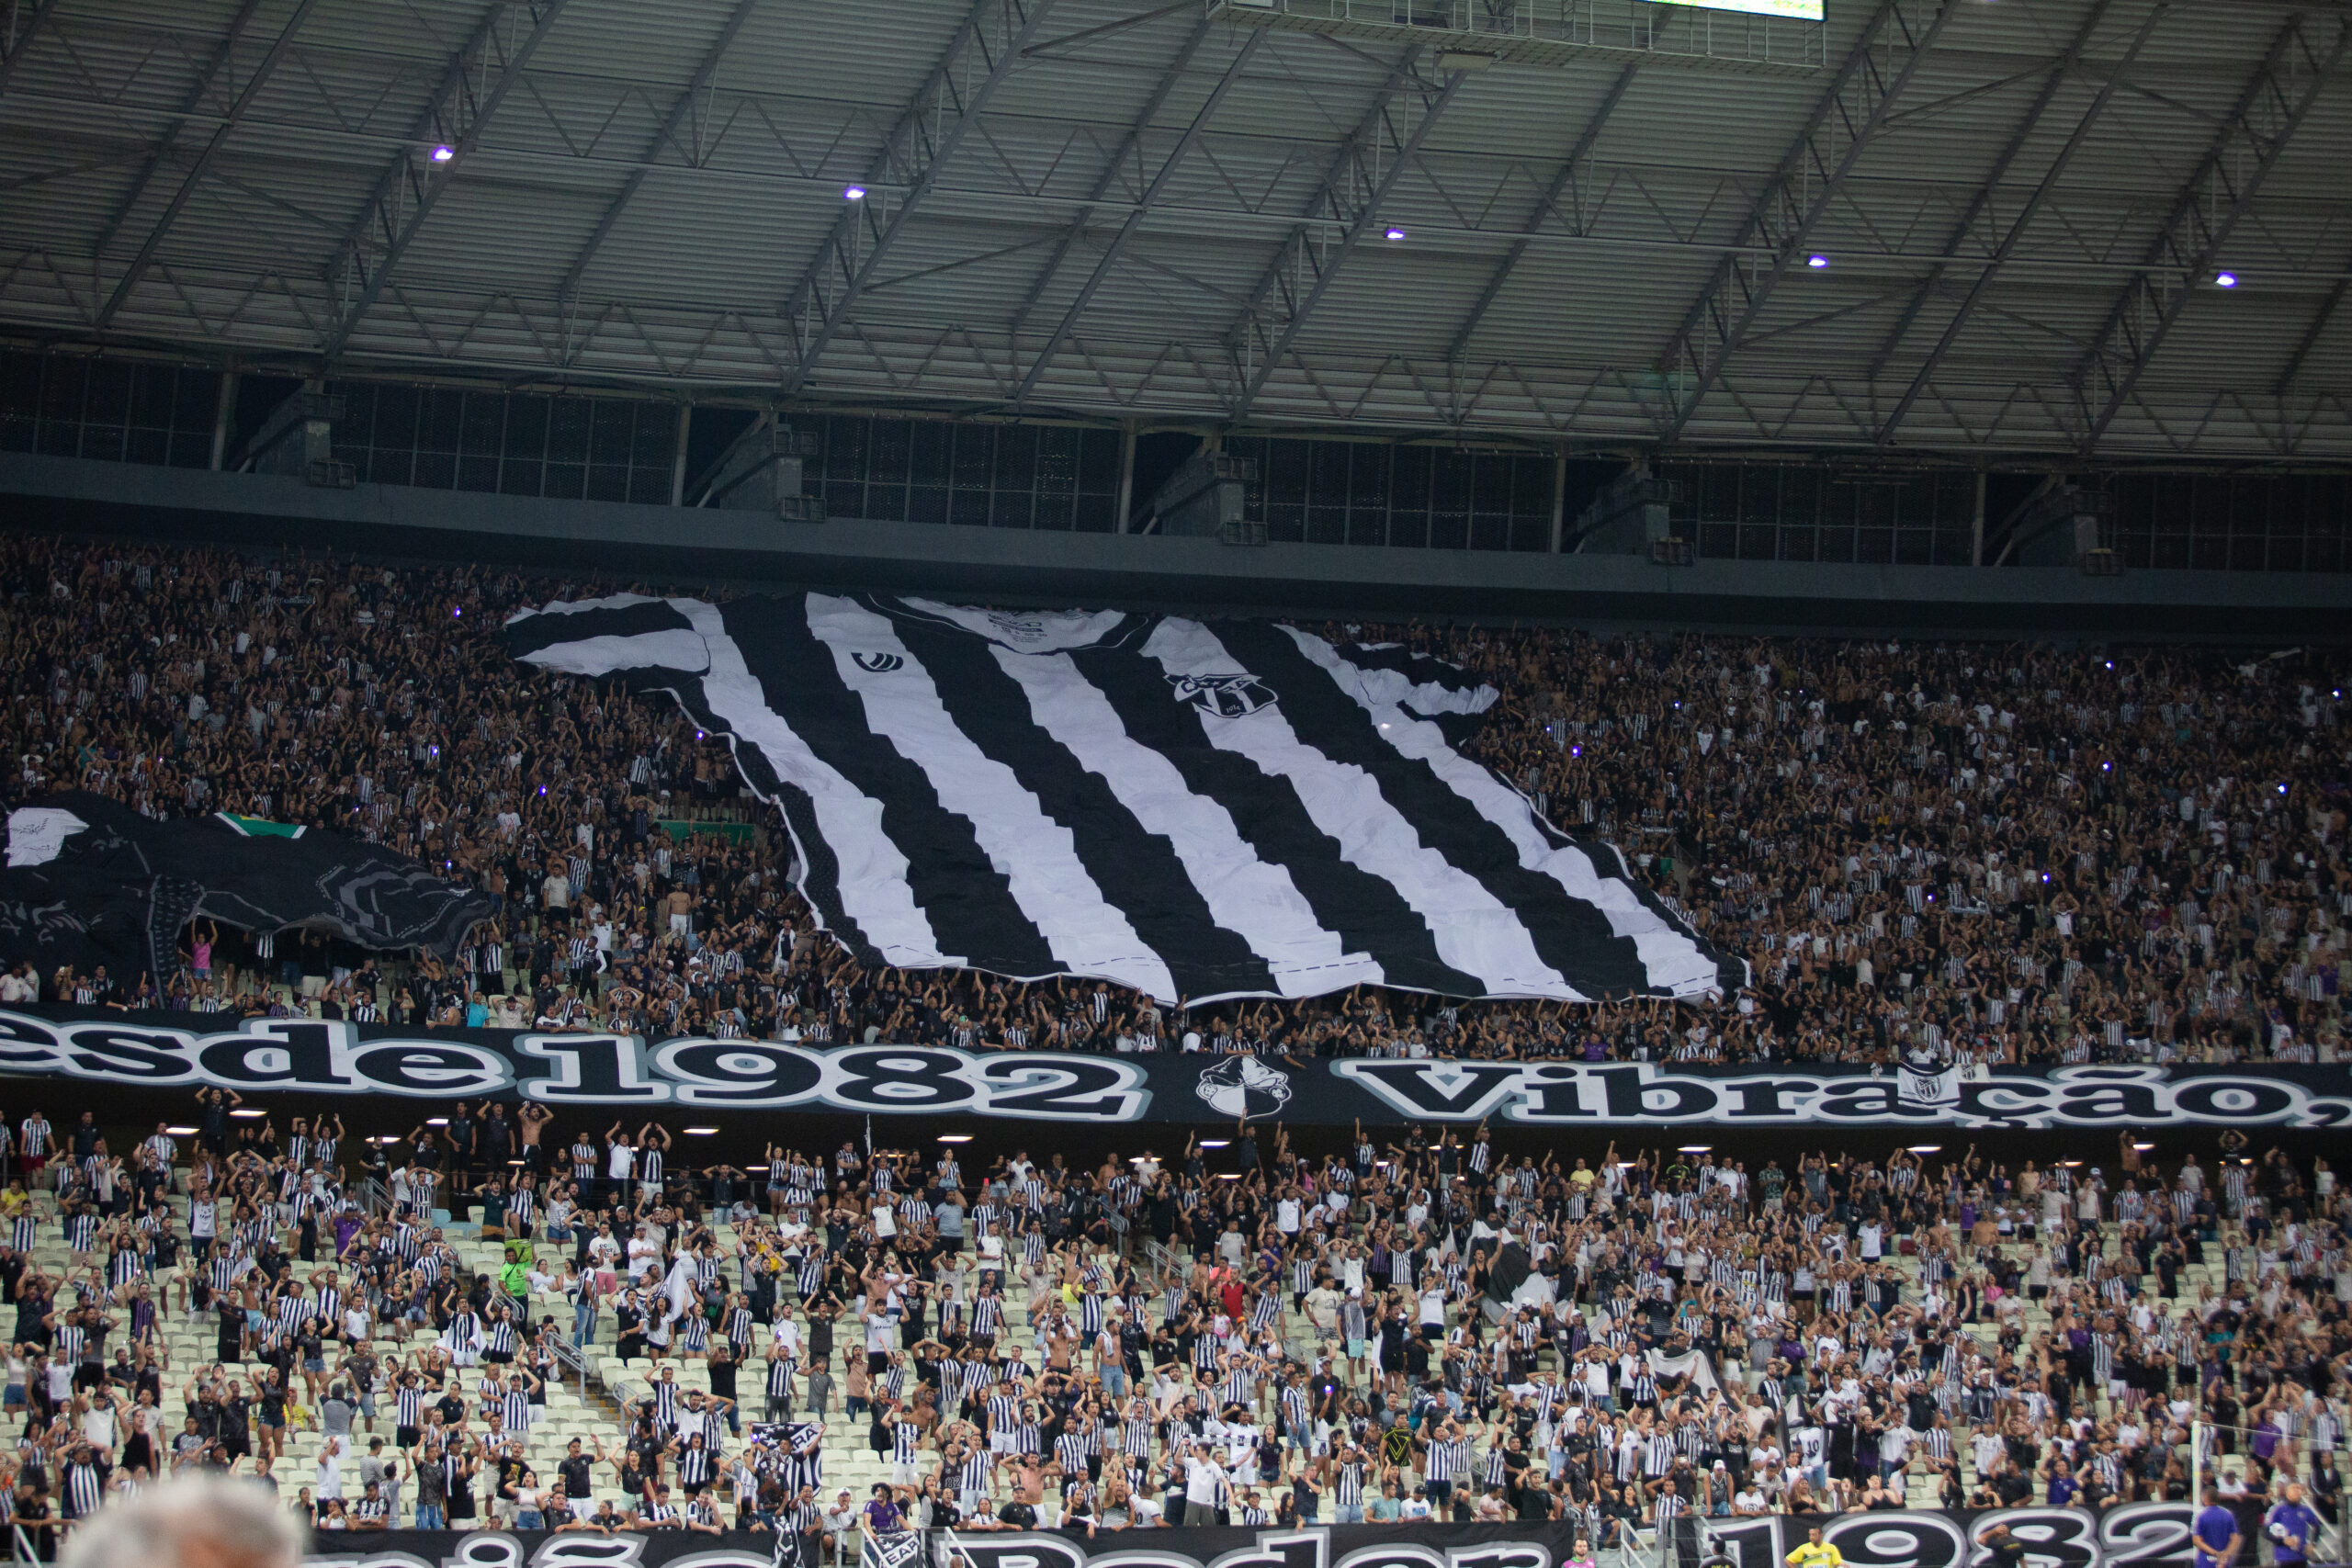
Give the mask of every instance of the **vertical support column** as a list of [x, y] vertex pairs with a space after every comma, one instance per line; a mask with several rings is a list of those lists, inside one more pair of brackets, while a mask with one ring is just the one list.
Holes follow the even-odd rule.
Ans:
[[1553, 492], [1548, 552], [1555, 554], [1561, 553], [1564, 533], [1566, 460], [1565, 446], [1555, 451], [1553, 477]]
[[675, 446], [670, 502], [673, 507], [682, 506], [684, 502], [687, 468], [687, 454], [693, 405], [690, 400], [681, 403], [678, 410], [674, 441]]
[[1975, 478], [1974, 495], [1971, 537], [1971, 565], [1984, 566], [1984, 555], [1987, 474], [1985, 470], [1980, 469]]
[[1135, 464], [1137, 435], [1137, 422], [1131, 418], [1121, 422], [1120, 475], [1118, 485], [1114, 532], [1127, 534], [1130, 526]]
[[210, 453], [209, 468], [213, 471], [220, 471], [224, 465], [237, 393], [238, 375], [232, 368], [223, 368], [220, 379]]

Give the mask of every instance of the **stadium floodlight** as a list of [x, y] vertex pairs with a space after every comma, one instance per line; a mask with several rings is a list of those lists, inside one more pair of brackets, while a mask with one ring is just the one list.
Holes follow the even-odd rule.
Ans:
[[1391, 242], [1401, 242], [1407, 238], [1407, 231], [1401, 227], [1392, 226], [1385, 230], [1385, 238]]
[[865, 187], [854, 184], [845, 187], [842, 193], [844, 199], [854, 202], [863, 200], [867, 194]]
[[454, 148], [447, 144], [439, 144], [433, 149], [431, 154], [432, 161], [437, 164], [446, 164], [453, 160], [455, 155]]
[[2237, 286], [2238, 279], [2234, 272], [2222, 271], [2215, 274], [2214, 282], [2217, 287], [2224, 289], [2233, 288]]
[[1806, 264], [1809, 268], [1817, 269], [1826, 268], [1829, 265], [1829, 259], [1826, 254], [1815, 253], [1808, 256]]

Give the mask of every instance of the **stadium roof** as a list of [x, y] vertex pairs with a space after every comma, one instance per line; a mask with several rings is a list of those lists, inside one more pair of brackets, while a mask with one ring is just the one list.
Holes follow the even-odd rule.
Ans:
[[2317, 0], [1828, 0], [1825, 23], [1612, 0], [12, 0], [0, 81], [0, 329], [60, 342], [145, 344], [287, 362], [998, 412], [1463, 434], [1605, 450], [1680, 446], [2340, 463], [2352, 457], [2351, 9]]

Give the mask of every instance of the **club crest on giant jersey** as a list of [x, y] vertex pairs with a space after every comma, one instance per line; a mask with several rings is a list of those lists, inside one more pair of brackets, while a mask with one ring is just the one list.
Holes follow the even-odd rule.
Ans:
[[1248, 1055], [1231, 1056], [1202, 1072], [1196, 1085], [1197, 1097], [1221, 1116], [1248, 1120], [1274, 1115], [1287, 1106], [1293, 1096], [1288, 1075]]
[[1273, 705], [1278, 699], [1271, 688], [1247, 671], [1224, 674], [1187, 674], [1168, 676], [1177, 699], [1193, 705], [1207, 716], [1218, 717], [1240, 717]]
[[905, 660], [899, 654], [886, 652], [853, 652], [852, 660], [859, 669], [870, 673], [886, 673], [895, 671], [904, 667]]

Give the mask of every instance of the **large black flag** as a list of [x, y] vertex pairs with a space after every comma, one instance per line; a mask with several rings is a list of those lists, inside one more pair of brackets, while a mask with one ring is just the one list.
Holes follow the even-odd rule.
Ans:
[[103, 963], [119, 981], [142, 971], [160, 976], [175, 967], [179, 931], [198, 914], [227, 925], [264, 933], [302, 927], [379, 950], [425, 948], [447, 955], [472, 925], [495, 912], [486, 895], [444, 880], [418, 863], [342, 835], [227, 817], [155, 822], [107, 797], [78, 791], [55, 794], [10, 810], [7, 866], [0, 871], [0, 964], [31, 960], [44, 971], [64, 964], [85, 972]]
[[726, 603], [625, 595], [523, 613], [508, 622], [511, 650], [535, 665], [673, 692], [704, 727], [728, 734], [748, 782], [780, 805], [800, 853], [803, 893], [863, 959], [906, 967], [969, 966], [1023, 978], [1077, 974], [1109, 978], [1163, 999], [1320, 995], [1366, 982], [1465, 997], [1694, 996], [1737, 987], [1746, 976], [1630, 875], [1615, 849], [1561, 832], [1511, 785], [1457, 750], [1498, 694], [1456, 666], [1391, 645], [1338, 644], [1286, 626], [1100, 612], [993, 612], [922, 600], [811, 593]]

